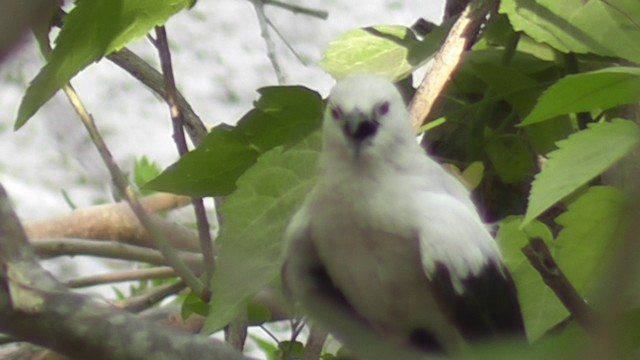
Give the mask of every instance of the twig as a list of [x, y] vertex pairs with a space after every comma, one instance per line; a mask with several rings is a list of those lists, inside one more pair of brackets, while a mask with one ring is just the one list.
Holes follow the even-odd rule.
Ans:
[[323, 10], [319, 10], [292, 4], [286, 3], [276, 0], [262, 0], [263, 5], [271, 5], [285, 9], [290, 11], [296, 14], [302, 14], [319, 18], [325, 20], [328, 18], [328, 12]]
[[78, 114], [109, 171], [113, 181], [121, 196], [125, 199], [140, 222], [145, 228], [156, 242], [157, 247], [170, 264], [184, 281], [198, 294], [203, 294], [204, 288], [202, 283], [183, 262], [169, 244], [164, 233], [154, 226], [149, 216], [136, 198], [122, 173], [103, 140], [92, 118], [80, 100], [77, 94], [70, 84], [66, 84], [63, 89], [74, 109]]
[[540, 274], [544, 282], [555, 294], [579, 325], [589, 330], [595, 315], [592, 310], [581, 297], [577, 291], [571, 284], [556, 263], [544, 241], [539, 238], [532, 238], [527, 246], [522, 248], [522, 251], [528, 259], [531, 264]]
[[[163, 255], [159, 251], [141, 247], [123, 244], [111, 241], [101, 241], [77, 239], [44, 239], [31, 244], [38, 255], [46, 258], [60, 256], [86, 255], [117, 259], [143, 262], [161, 266], [166, 266], [168, 262]], [[175, 251], [175, 255], [180, 258], [184, 264], [194, 271], [199, 272], [203, 269], [202, 255], [190, 252]]]
[[416, 132], [432, 112], [437, 100], [444, 92], [453, 74], [461, 63], [463, 59], [464, 53], [475, 38], [480, 27], [490, 9], [495, 5], [495, 0], [472, 0], [465, 8], [460, 17], [452, 27], [440, 51], [435, 55], [434, 62], [419, 86], [410, 104], [409, 108], [414, 128]]
[[266, 15], [264, 11], [264, 2], [260, 0], [248, 0], [251, 2], [255, 9], [258, 21], [261, 31], [261, 35], [265, 42], [267, 50], [267, 55], [271, 63], [277, 78], [278, 84], [282, 85], [286, 83], [286, 79], [282, 71], [279, 63], [276, 56], [275, 45], [269, 33], [268, 28], [268, 21]]
[[[168, 95], [166, 91], [162, 74], [155, 69], [130, 50], [124, 48], [107, 56], [108, 59], [126, 71], [166, 101]], [[189, 135], [192, 142], [196, 146], [200, 144], [208, 132], [202, 121], [178, 90], [176, 93], [176, 100], [183, 112], [185, 121], [184, 127]]]
[[[180, 157], [184, 156], [188, 151], [187, 145], [183, 130], [184, 123], [185, 123], [182, 109], [177, 101], [177, 92], [166, 30], [164, 26], [158, 26], [156, 29], [156, 38], [155, 45], [158, 51], [167, 95], [167, 103], [169, 105], [173, 128], [173, 137], [177, 147]], [[196, 219], [201, 249], [205, 264], [205, 278], [204, 285], [205, 289], [204, 300], [210, 297], [209, 290], [214, 268], [214, 253], [210, 231], [209, 223], [202, 198], [192, 198], [191, 201], [194, 208]]]
[[171, 267], [154, 267], [156, 268], [151, 268], [120, 271], [78, 278], [66, 281], [65, 285], [70, 288], [79, 288], [112, 283], [132, 281], [135, 280], [143, 280], [174, 277], [177, 276]]
[[130, 312], [137, 313], [147, 309], [166, 298], [179, 292], [185, 288], [185, 285], [183, 281], [179, 281], [175, 283], [162, 285], [151, 289], [145, 294], [131, 297], [115, 303], [115, 305]]
[[267, 24], [273, 29], [276, 34], [285, 45], [298, 60], [299, 62], [305, 66], [308, 66], [308, 64], [294, 48], [284, 36], [273, 23], [269, 18], [266, 18]]

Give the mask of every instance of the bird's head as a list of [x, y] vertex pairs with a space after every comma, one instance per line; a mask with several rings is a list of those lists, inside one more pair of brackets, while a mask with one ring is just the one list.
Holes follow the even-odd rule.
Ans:
[[389, 151], [399, 143], [415, 140], [406, 107], [398, 90], [389, 80], [381, 76], [373, 75], [355, 75], [339, 81], [331, 91], [326, 109], [323, 128], [324, 144], [326, 152], [336, 150], [342, 153], [346, 152], [356, 157], [364, 156], [368, 153], [377, 153]]

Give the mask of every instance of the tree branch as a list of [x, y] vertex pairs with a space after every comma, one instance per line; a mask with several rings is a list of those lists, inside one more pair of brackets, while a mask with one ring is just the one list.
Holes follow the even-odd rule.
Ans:
[[450, 81], [453, 74], [461, 63], [465, 52], [476, 37], [479, 29], [489, 11], [495, 4], [495, 0], [471, 0], [451, 29], [443, 45], [435, 57], [434, 62], [419, 86], [409, 106], [410, 113], [414, 129], [417, 131], [432, 112], [437, 100], [444, 92]]
[[[112, 62], [126, 71], [166, 101], [168, 95], [165, 86], [162, 74], [155, 69], [134, 53], [126, 48], [124, 48], [116, 52], [110, 54], [106, 57]], [[207, 134], [209, 132], [199, 117], [188, 102], [178, 90], [176, 93], [176, 101], [183, 110], [184, 116], [184, 126], [194, 145], [199, 145]]]
[[164, 233], [154, 226], [152, 221], [147, 213], [135, 197], [120, 169], [111, 154], [100, 134], [91, 116], [87, 111], [74, 90], [68, 83], [63, 89], [88, 132], [110, 173], [114, 184], [120, 193], [125, 199], [140, 222], [156, 242], [157, 247], [170, 264], [194, 292], [202, 295], [206, 289], [200, 281], [182, 261], [177, 255], [171, 247]]
[[238, 360], [247, 358], [218, 341], [201, 336], [197, 336], [151, 322], [86, 296], [72, 293], [41, 268], [28, 242], [26, 235], [11, 206], [4, 188], [0, 187], [0, 331], [21, 340], [47, 347], [73, 358], [106, 359], [135, 359], [168, 358], [180, 359], [197, 358]]
[[556, 295], [579, 325], [587, 329], [591, 326], [594, 316], [592, 309], [585, 302], [574, 287], [570, 283], [553, 258], [548, 248], [542, 239], [538, 238], [532, 238], [527, 246], [523, 247], [522, 251], [532, 265], [540, 274], [544, 282]]
[[[123, 244], [111, 241], [101, 241], [77, 239], [47, 239], [32, 243], [33, 247], [38, 255], [42, 257], [48, 257], [82, 255], [94, 256], [125, 260], [144, 262], [160, 266], [168, 265], [168, 262], [161, 252], [154, 250], [141, 247]], [[200, 273], [203, 269], [202, 255], [196, 253], [179, 251], [175, 251], [175, 255], [180, 258], [180, 261], [194, 271]]]
[[141, 280], [168, 278], [177, 276], [174, 270], [170, 267], [163, 266], [159, 267], [140, 269], [119, 271], [96, 275], [83, 277], [69, 280], [64, 283], [68, 288], [79, 288], [114, 283]]
[[[164, 77], [168, 103], [173, 127], [173, 137], [177, 147], [179, 155], [182, 157], [188, 152], [186, 141], [183, 130], [184, 122], [183, 110], [177, 100], [177, 93], [167, 35], [164, 26], [160, 26], [156, 28], [156, 40], [155, 45], [158, 50], [162, 71]], [[214, 254], [209, 223], [202, 198], [192, 198], [191, 201], [194, 208], [198, 230], [200, 247], [203, 255], [205, 266], [205, 278], [204, 282], [205, 290], [204, 299], [210, 298], [209, 290], [214, 268]]]
[[276, 55], [275, 46], [271, 37], [268, 30], [268, 21], [266, 15], [264, 11], [264, 2], [260, 0], [248, 0], [251, 2], [255, 9], [258, 21], [261, 31], [261, 35], [265, 42], [267, 50], [267, 55], [271, 63], [276, 75], [278, 83], [281, 85], [286, 83], [286, 79], [283, 73]]
[[[112, 240], [138, 246], [155, 248], [155, 242], [141, 224], [126, 202], [120, 202], [112, 204], [105, 204], [74, 210], [68, 213], [48, 219], [28, 222], [25, 226], [28, 237], [34, 242], [48, 238], [76, 238], [102, 240]], [[172, 247], [180, 250], [191, 251], [200, 251], [198, 240], [192, 230], [166, 220], [158, 215], [150, 214], [150, 219], [155, 226], [165, 233]], [[188, 197], [159, 193], [139, 199], [141, 204], [147, 211], [156, 212], [181, 207], [189, 203]]]

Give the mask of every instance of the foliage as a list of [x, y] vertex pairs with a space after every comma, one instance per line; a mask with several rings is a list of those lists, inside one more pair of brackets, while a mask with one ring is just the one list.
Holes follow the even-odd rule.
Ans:
[[[520, 251], [533, 236], [542, 238], [575, 288], [587, 299], [596, 298], [598, 285], [605, 281], [619, 238], [623, 237], [628, 201], [623, 188], [607, 182], [607, 172], [618, 164], [618, 171], [634, 171], [621, 160], [633, 156], [640, 140], [637, 120], [624, 111], [640, 102], [640, 27], [634, 19], [640, 18], [640, 3], [635, 0], [584, 1], [580, 0], [502, 0], [498, 14], [493, 14], [465, 59], [432, 119], [441, 124], [425, 133], [428, 149], [446, 162], [463, 168], [489, 218], [500, 222], [497, 237], [518, 287], [529, 339], [538, 339], [569, 314]], [[235, 126], [219, 125], [212, 130], [200, 145], [145, 185], [147, 189], [197, 196], [227, 196], [220, 210], [224, 220], [216, 243], [218, 252], [210, 303], [206, 306], [193, 294], [184, 301], [183, 315], [206, 313], [205, 332], [218, 331], [246, 309], [256, 294], [267, 287], [279, 287], [278, 275], [282, 264], [282, 234], [288, 220], [313, 184], [315, 163], [320, 144], [318, 131], [324, 102], [316, 92], [298, 85], [260, 88], [260, 98]], [[19, 129], [52, 95], [82, 69], [145, 33], [191, 3], [186, 1], [79, 1], [66, 18], [47, 63], [25, 93], [15, 125]], [[320, 65], [336, 79], [355, 72], [382, 73], [396, 80], [404, 80], [433, 56], [451, 25], [449, 21], [422, 38], [403, 26], [380, 25], [349, 31], [330, 44]], [[572, 351], [557, 345], [584, 346], [585, 338], [571, 328], [558, 337], [546, 338], [525, 351], [522, 344], [506, 342], [491, 349], [478, 349], [479, 358], [511, 358], [516, 347], [527, 358], [564, 358]], [[147, 180], [154, 167], [143, 160], [137, 165], [136, 182]], [[290, 343], [283, 342], [277, 347], [261, 340], [258, 345], [273, 357]], [[637, 351], [637, 344], [626, 351]], [[102, 34], [96, 39], [88, 34]]]

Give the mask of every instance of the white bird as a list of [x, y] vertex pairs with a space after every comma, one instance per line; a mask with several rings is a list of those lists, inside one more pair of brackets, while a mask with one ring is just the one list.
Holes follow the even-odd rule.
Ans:
[[341, 81], [331, 90], [323, 123], [323, 145], [319, 162], [320, 171], [316, 184], [290, 222], [285, 234], [286, 256], [283, 277], [285, 288], [312, 318], [349, 345], [354, 345], [356, 336], [341, 328], [341, 323], [347, 327], [346, 317], [354, 325], [396, 345], [426, 351], [447, 351], [458, 346], [461, 340], [470, 341], [505, 335], [524, 335], [524, 327], [513, 281], [503, 263], [497, 245], [482, 220], [465, 187], [426, 154], [416, 141], [405, 105], [397, 89], [388, 79], [374, 75], [356, 75]]

